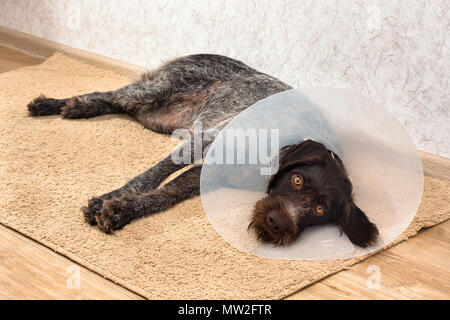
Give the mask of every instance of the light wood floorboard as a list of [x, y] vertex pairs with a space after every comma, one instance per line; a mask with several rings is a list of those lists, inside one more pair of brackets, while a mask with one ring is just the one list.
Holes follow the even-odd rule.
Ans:
[[56, 253], [34, 241], [26, 238], [12, 230], [0, 225], [0, 299], [128, 299], [141, 299], [141, 297], [86, 269], [61, 255]]

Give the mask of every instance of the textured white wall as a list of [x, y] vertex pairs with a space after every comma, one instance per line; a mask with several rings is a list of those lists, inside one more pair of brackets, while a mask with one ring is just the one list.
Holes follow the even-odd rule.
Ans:
[[450, 68], [449, 41], [450, 0], [422, 1], [381, 1], [319, 0], [307, 1], [233, 0], [221, 1], [209, 0], [176, 1], [84, 0], [77, 1], [49, 0], [0, 0], [0, 25], [26, 32], [58, 42], [150, 68], [169, 58], [195, 53], [215, 53], [227, 55], [243, 61], [254, 67], [278, 77], [293, 86], [328, 86], [352, 88], [386, 106], [405, 126], [419, 149], [450, 157], [450, 116], [449, 73]]

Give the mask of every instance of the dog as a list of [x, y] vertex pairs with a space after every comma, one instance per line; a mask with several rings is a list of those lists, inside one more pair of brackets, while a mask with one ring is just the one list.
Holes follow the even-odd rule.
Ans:
[[[27, 105], [30, 116], [60, 115], [67, 119], [89, 118], [106, 114], [123, 113], [130, 115], [146, 128], [157, 132], [169, 134], [178, 129], [192, 130], [195, 122], [200, 121], [205, 132], [217, 132], [238, 114], [256, 102], [269, 96], [293, 88], [280, 80], [254, 69], [239, 61], [225, 56], [209, 54], [198, 54], [178, 58], [164, 64], [156, 70], [143, 73], [139, 80], [115, 91], [90, 93], [65, 99], [56, 99], [39, 96]], [[283, 245], [293, 242], [305, 227], [331, 222], [337, 224], [355, 244], [365, 247], [374, 242], [378, 233], [377, 228], [355, 204], [352, 199], [352, 185], [348, 178], [341, 160], [322, 145], [313, 141], [306, 141], [283, 148], [280, 152], [280, 167], [277, 173], [270, 178], [267, 197], [256, 203], [249, 228], [255, 231], [260, 241]], [[174, 205], [199, 194], [201, 164], [194, 165], [171, 181], [159, 187], [162, 182], [173, 173], [187, 166], [187, 163], [176, 163], [168, 156], [156, 165], [126, 183], [120, 188], [89, 200], [87, 205], [81, 208], [85, 219], [89, 224], [98, 226], [102, 231], [109, 233], [122, 228], [133, 220], [166, 210]], [[204, 142], [202, 146], [204, 152], [210, 142]]]

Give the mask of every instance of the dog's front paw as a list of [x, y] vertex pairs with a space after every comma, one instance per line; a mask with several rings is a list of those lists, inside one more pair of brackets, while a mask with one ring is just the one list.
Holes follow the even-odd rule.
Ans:
[[96, 217], [100, 212], [102, 208], [104, 200], [100, 197], [94, 197], [88, 201], [88, 206], [83, 206], [81, 209], [83, 213], [86, 222], [90, 224], [91, 225], [96, 225], [97, 221]]
[[45, 96], [41, 95], [30, 102], [27, 106], [30, 115], [35, 117], [36, 116], [58, 115], [61, 111], [61, 107], [66, 103], [62, 100], [59, 100], [50, 98], [46, 98]]
[[130, 222], [133, 215], [134, 209], [134, 205], [133, 205], [135, 197], [131, 195], [126, 195], [119, 198], [104, 201], [102, 208], [99, 213], [96, 217], [97, 223], [99, 228], [106, 233], [111, 233], [115, 230], [121, 229], [124, 226]]

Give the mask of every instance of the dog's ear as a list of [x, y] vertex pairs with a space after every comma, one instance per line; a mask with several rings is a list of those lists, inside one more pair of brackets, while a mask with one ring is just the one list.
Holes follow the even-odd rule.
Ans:
[[351, 242], [359, 246], [364, 248], [374, 243], [376, 240], [379, 233], [376, 225], [372, 223], [361, 209], [355, 204], [353, 200], [350, 200], [345, 202], [342, 208], [341, 212], [339, 212], [337, 219], [337, 223], [341, 230], [347, 235]]

